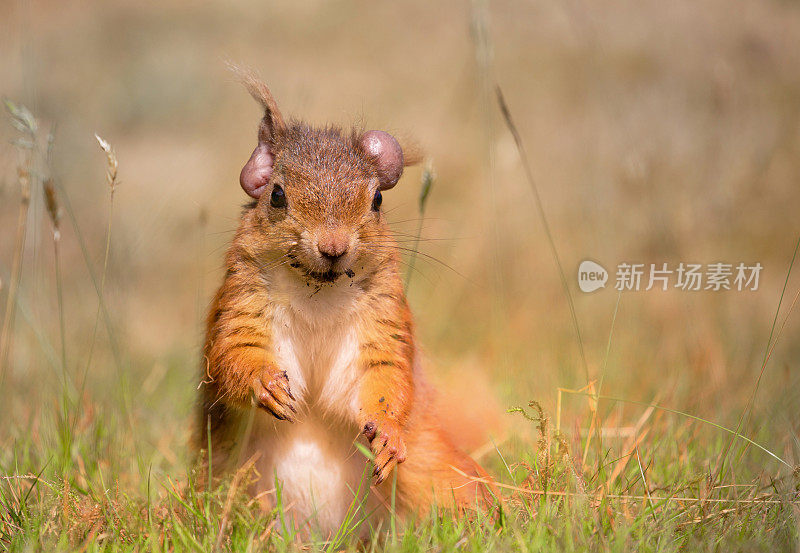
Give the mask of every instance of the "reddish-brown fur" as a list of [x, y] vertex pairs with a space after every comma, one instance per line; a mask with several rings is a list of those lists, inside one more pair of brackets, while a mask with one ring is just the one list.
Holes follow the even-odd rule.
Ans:
[[[405, 297], [399, 269], [399, 252], [380, 211], [371, 210], [379, 164], [360, 146], [358, 133], [344, 133], [335, 128], [313, 128], [300, 122], [285, 123], [265, 85], [245, 75], [245, 84], [266, 110], [259, 132], [259, 146], [275, 159], [263, 194], [245, 208], [238, 231], [224, 261], [228, 271], [208, 313], [200, 424], [197, 435], [197, 449], [206, 450], [210, 434], [213, 470], [231, 469], [242, 460], [235, 455], [242, 425], [252, 404], [272, 414], [285, 426], [303, 417], [312, 399], [301, 397], [273, 348], [274, 317], [294, 300], [283, 293], [272, 276], [282, 271], [306, 281], [309, 296], [334, 285], [326, 281], [346, 279], [344, 274], [331, 278], [332, 265], [326, 265], [313, 246], [352, 249], [348, 272], [359, 346], [354, 369], [358, 376], [357, 409], [330, 408], [364, 434], [373, 451], [376, 483], [385, 491], [391, 471], [397, 467], [397, 497], [402, 509], [425, 512], [434, 501], [442, 505], [474, 506], [485, 499], [485, 490], [455, 470], [474, 476], [485, 476], [477, 464], [448, 441], [433, 411], [433, 394], [421, 373], [411, 314]], [[270, 190], [277, 185], [284, 189], [290, 208], [281, 210], [270, 206]]]

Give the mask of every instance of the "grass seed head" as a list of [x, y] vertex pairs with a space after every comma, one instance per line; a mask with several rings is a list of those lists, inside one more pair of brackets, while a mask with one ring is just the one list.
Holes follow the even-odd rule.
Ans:
[[101, 148], [105, 153], [107, 158], [107, 180], [112, 194], [112, 196], [118, 183], [117, 179], [118, 165], [118, 161], [113, 147], [104, 139], [97, 134], [94, 135]]

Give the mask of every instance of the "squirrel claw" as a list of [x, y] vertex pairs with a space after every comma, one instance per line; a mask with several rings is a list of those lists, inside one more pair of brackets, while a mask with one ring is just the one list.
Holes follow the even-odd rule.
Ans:
[[295, 405], [296, 401], [290, 389], [289, 384], [288, 377], [285, 372], [281, 372], [276, 376], [270, 377], [264, 377], [257, 379], [253, 386], [254, 390], [255, 402], [259, 407], [270, 413], [278, 419], [293, 422], [297, 413]]
[[377, 464], [373, 473], [374, 478], [375, 476], [375, 484], [381, 484], [390, 475], [392, 471], [400, 462], [397, 458], [389, 458], [383, 465]]
[[406, 458], [407, 450], [401, 435], [400, 426], [393, 422], [386, 422], [379, 426], [373, 421], [368, 421], [363, 428], [363, 433], [370, 442], [372, 451], [374, 455], [374, 467], [373, 474], [376, 484], [383, 482], [391, 472], [397, 464], [404, 462]]

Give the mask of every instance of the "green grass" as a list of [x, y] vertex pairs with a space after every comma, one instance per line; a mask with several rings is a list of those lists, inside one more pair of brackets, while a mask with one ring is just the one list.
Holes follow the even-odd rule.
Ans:
[[330, 542], [320, 538], [305, 541], [286, 529], [280, 510], [265, 514], [241, 491], [244, 474], [209, 490], [193, 486], [190, 473], [176, 479], [169, 477], [176, 467], [159, 468], [148, 462], [141, 472], [132, 460], [137, 455], [145, 459], [159, 457], [146, 446], [136, 453], [118, 413], [100, 411], [77, 425], [65, 463], [55, 432], [55, 421], [42, 422], [42, 432], [50, 425], [52, 431], [26, 437], [21, 431], [3, 452], [2, 519], [2, 543], [11, 551], [190, 551], [205, 551], [300, 550], [359, 549], [395, 551], [461, 550], [470, 551], [504, 550], [679, 551], [757, 550], [792, 551], [797, 547], [797, 474], [777, 471], [772, 478], [758, 478], [740, 470], [734, 488], [730, 482], [714, 485], [708, 462], [710, 453], [724, 449], [725, 437], [704, 432], [685, 422], [644, 420], [644, 440], [622, 457], [615, 446], [598, 443], [587, 460], [571, 455], [566, 439], [554, 433], [536, 408], [526, 410], [526, 418], [515, 416], [519, 425], [535, 427], [533, 441], [519, 435], [484, 460], [503, 486], [504, 504], [501, 517], [456, 519], [446, 514], [406, 524], [395, 536], [388, 525], [375, 531], [369, 543], [363, 544], [345, 528]]
[[[303, 538], [287, 527], [281, 506], [266, 514], [243, 492], [250, 473], [242, 471], [209, 488], [194, 486], [190, 451], [185, 450], [193, 418], [195, 352], [179, 350], [147, 367], [142, 353], [129, 348], [110, 316], [105, 298], [111, 228], [110, 209], [106, 236], [91, 243], [101, 247], [98, 271], [63, 187], [58, 186], [58, 199], [80, 250], [97, 303], [93, 318], [73, 319], [63, 306], [61, 272], [54, 276], [59, 308], [51, 312], [29, 309], [30, 293], [22, 286], [11, 304], [20, 317], [8, 323], [8, 340], [18, 348], [4, 365], [0, 413], [0, 545], [11, 551], [292, 551], [296, 550], [467, 551], [796, 551], [800, 545], [800, 471], [796, 465], [800, 446], [792, 425], [798, 398], [772, 386], [760, 392], [775, 402], [774, 409], [753, 409], [754, 380], [731, 396], [747, 396], [749, 401], [725, 400], [723, 409], [705, 409], [697, 416], [692, 400], [695, 382], [686, 376], [685, 391], [666, 390], [662, 381], [652, 382], [653, 394], [615, 398], [630, 361], [617, 353], [616, 327], [629, 312], [619, 312], [620, 300], [606, 318], [614, 322], [600, 351], [603, 362], [596, 378], [579, 390], [553, 389], [550, 395], [516, 408], [506, 395], [505, 432], [481, 450], [480, 461], [497, 481], [503, 496], [498, 516], [479, 515], [457, 519], [446, 512], [423, 519], [400, 522], [391, 517], [364, 542], [355, 537], [352, 524], [363, 514], [355, 505], [339, 533], [332, 537]], [[32, 185], [44, 185], [48, 160], [29, 122], [23, 162], [33, 157]], [[774, 348], [795, 303], [783, 305], [783, 292], [765, 351]], [[72, 325], [84, 325], [92, 342], [88, 349], [66, 346]], [[50, 360], [50, 370], [26, 361], [24, 345]], [[521, 371], [515, 383], [523, 390], [537, 375]], [[33, 118], [16, 107], [12, 115], [22, 128]], [[116, 179], [116, 161], [107, 147], [108, 160], [112, 190]], [[783, 388], [797, 390], [797, 376], [790, 376]], [[102, 349], [95, 345], [99, 327], [106, 333]], [[768, 368], [766, 352], [760, 375]], [[556, 404], [550, 413], [540, 406]]]

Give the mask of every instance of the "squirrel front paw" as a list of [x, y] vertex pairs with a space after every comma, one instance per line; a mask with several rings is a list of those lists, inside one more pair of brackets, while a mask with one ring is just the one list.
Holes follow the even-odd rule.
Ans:
[[290, 389], [288, 377], [286, 371], [278, 371], [274, 372], [269, 372], [256, 379], [253, 385], [253, 390], [255, 402], [257, 406], [269, 412], [278, 419], [293, 422], [297, 412], [296, 405], [297, 402]]
[[371, 420], [363, 426], [363, 433], [369, 441], [374, 458], [374, 464], [375, 468], [373, 474], [376, 478], [376, 484], [383, 482], [396, 465], [406, 460], [407, 449], [401, 434], [401, 428], [397, 422], [388, 420], [379, 421]]

